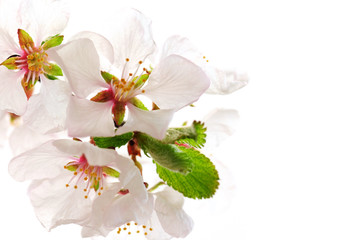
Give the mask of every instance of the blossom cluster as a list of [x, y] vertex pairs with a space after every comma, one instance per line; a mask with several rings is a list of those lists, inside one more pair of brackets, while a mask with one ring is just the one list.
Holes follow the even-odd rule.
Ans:
[[[121, 10], [122, 22], [103, 18], [104, 26], [112, 26], [111, 32], [79, 31], [74, 36], [62, 35], [71, 16], [62, 1], [48, 0], [28, 0], [20, 1], [0, 0], [0, 117], [17, 124], [9, 139], [14, 155], [9, 164], [9, 173], [17, 181], [31, 181], [28, 194], [38, 219], [48, 231], [62, 224], [79, 224], [82, 228], [81, 237], [106, 236], [112, 231], [120, 235], [141, 234], [148, 239], [169, 239], [173, 237], [185, 237], [192, 231], [193, 221], [183, 209], [184, 197], [199, 199], [212, 197], [218, 188], [218, 173], [211, 161], [199, 150], [205, 145], [207, 123], [194, 121], [189, 125], [173, 128], [168, 128], [176, 112], [193, 104], [204, 94], [228, 94], [246, 85], [247, 77], [239, 73], [221, 70], [208, 64], [208, 60], [194, 47], [188, 39], [180, 36], [170, 36], [159, 49], [153, 39], [150, 20], [135, 9]], [[143, 173], [148, 170], [143, 167], [140, 159], [145, 157], [155, 166], [158, 182], [151, 186]]]

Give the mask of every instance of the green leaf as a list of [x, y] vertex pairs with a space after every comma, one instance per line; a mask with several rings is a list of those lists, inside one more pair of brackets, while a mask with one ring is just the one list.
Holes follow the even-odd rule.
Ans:
[[138, 108], [146, 111], [149, 111], [147, 107], [144, 105], [142, 101], [135, 97], [134, 97], [132, 98], [131, 98], [129, 102], [131, 103]]
[[179, 150], [186, 154], [192, 161], [193, 165], [192, 171], [186, 175], [171, 171], [157, 164], [157, 168], [156, 170], [160, 178], [164, 181], [170, 186], [181, 193], [186, 197], [196, 199], [209, 198], [213, 196], [218, 188], [219, 184], [219, 176], [217, 171], [213, 163], [205, 156], [195, 149], [191, 148], [187, 148], [179, 146]]
[[204, 127], [204, 123], [200, 122], [194, 121], [191, 126], [187, 127], [175, 128], [171, 128], [167, 130], [166, 136], [162, 141], [163, 143], [167, 143], [168, 144], [177, 142], [180, 143], [185, 143], [197, 148], [199, 148], [203, 147], [206, 141], [206, 133], [205, 135], [206, 128]]
[[112, 137], [94, 137], [93, 139], [96, 145], [101, 148], [113, 148], [120, 147], [128, 143], [133, 137], [133, 133], [131, 132]]
[[53, 63], [49, 63], [49, 65], [45, 65], [43, 66], [43, 70], [48, 74], [54, 76], [63, 76], [62, 70], [58, 65]]
[[137, 132], [134, 136], [137, 140], [140, 147], [145, 153], [150, 155], [156, 163], [165, 168], [171, 171], [180, 173], [181, 175], [185, 175], [191, 171], [193, 166], [191, 158], [187, 154], [180, 150], [178, 146], [174, 144], [165, 144], [158, 140], [144, 133]]
[[57, 34], [57, 35], [50, 37], [46, 40], [43, 42], [42, 43], [43, 49], [46, 50], [50, 48], [58, 46], [62, 43], [64, 36], [62, 35]]

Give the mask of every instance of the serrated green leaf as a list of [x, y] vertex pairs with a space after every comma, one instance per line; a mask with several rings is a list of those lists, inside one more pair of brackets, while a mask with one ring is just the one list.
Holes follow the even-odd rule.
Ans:
[[133, 133], [131, 132], [112, 137], [94, 137], [93, 139], [96, 145], [101, 148], [113, 148], [120, 147], [128, 143], [133, 137]]
[[191, 126], [187, 127], [175, 128], [171, 128], [167, 130], [166, 136], [162, 141], [163, 143], [167, 143], [168, 144], [177, 142], [180, 143], [185, 143], [197, 148], [199, 148], [203, 147], [206, 141], [206, 133], [205, 135], [206, 128], [204, 127], [204, 123], [200, 122], [194, 121]]
[[134, 97], [132, 98], [131, 98], [129, 102], [131, 103], [138, 108], [146, 111], [149, 111], [147, 107], [144, 105], [142, 101], [135, 97]]
[[157, 168], [156, 170], [160, 178], [164, 181], [170, 186], [181, 193], [186, 197], [196, 199], [209, 198], [213, 196], [218, 188], [219, 184], [219, 176], [217, 171], [213, 163], [205, 156], [198, 151], [191, 148], [187, 148], [179, 146], [179, 150], [186, 154], [192, 160], [193, 166], [192, 171], [186, 175], [171, 171], [157, 164]]
[[58, 65], [54, 63], [50, 63], [49, 65], [45, 65], [43, 66], [43, 70], [48, 74], [54, 76], [63, 76], [62, 70]]
[[164, 168], [168, 169], [171, 171], [177, 172], [183, 175], [187, 174], [191, 171], [193, 166], [192, 161], [189, 156], [180, 150], [177, 145], [173, 144], [165, 144], [158, 140], [144, 133], [137, 132], [134, 136], [136, 138], [139, 145], [142, 150], [147, 154], [147, 153], [152, 157], [155, 162]]
[[46, 50], [53, 47], [58, 46], [62, 43], [64, 36], [62, 35], [57, 34], [57, 35], [50, 37], [42, 43], [43, 49]]

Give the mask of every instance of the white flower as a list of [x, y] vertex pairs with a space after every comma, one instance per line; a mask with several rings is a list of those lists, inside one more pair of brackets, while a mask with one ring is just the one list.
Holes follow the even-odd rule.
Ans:
[[206, 93], [213, 94], [229, 94], [247, 85], [248, 81], [248, 77], [246, 74], [235, 71], [227, 70], [220, 69], [211, 65], [210, 64], [204, 55], [199, 52], [199, 51], [187, 38], [176, 35], [175, 36], [169, 37], [164, 44], [162, 51], [161, 58], [164, 58], [172, 54], [176, 54], [185, 57], [199, 66], [200, 66], [210, 79], [211, 84]]
[[[156, 193], [148, 193], [148, 203], [140, 205], [126, 190], [123, 194], [115, 194], [112, 201], [109, 197], [101, 196], [94, 203], [98, 200], [97, 209], [100, 210], [92, 214], [103, 216], [102, 221], [103, 225], [100, 227], [90, 226], [82, 229], [83, 237], [91, 237], [99, 235], [106, 236], [113, 239], [114, 235], [125, 237], [131, 235], [142, 235], [151, 240], [166, 240], [174, 237], [183, 238], [187, 236], [191, 231], [193, 227], [193, 221], [183, 209], [184, 197], [178, 192], [169, 187], [165, 187], [163, 190]], [[121, 199], [128, 196], [129, 198], [123, 202]], [[103, 203], [104, 209], [98, 206]], [[112, 230], [113, 232], [109, 234]]]
[[[60, 97], [52, 98], [52, 96], [59, 94], [65, 88], [66, 83], [59, 80], [55, 83], [44, 77], [44, 74], [57, 75], [61, 75], [61, 71], [56, 65], [52, 63], [52, 59], [48, 54], [48, 49], [59, 44], [63, 37], [59, 36], [53, 39], [59, 42], [51, 42], [48, 38], [60, 33], [66, 25], [68, 18], [62, 2], [50, 0], [21, 1], [20, 5], [13, 7], [12, 1], [3, 0], [0, 3], [2, 9], [12, 6], [12, 10], [16, 9], [17, 16], [12, 16], [12, 21], [8, 19], [5, 23], [11, 22], [10, 26], [0, 25], [0, 61], [2, 66], [0, 66], [0, 108], [18, 115], [23, 115], [27, 107], [29, 98], [33, 95], [34, 85], [39, 81], [41, 81], [42, 88], [39, 95], [29, 102], [31, 106], [29, 111], [24, 118], [27, 123], [31, 122], [33, 126], [40, 126], [49, 125], [46, 123], [42, 125], [40, 121], [49, 116], [51, 120], [47, 119], [45, 121], [51, 122], [55, 119], [55, 126], [47, 126], [42, 130], [45, 132], [61, 126], [59, 122], [59, 117], [64, 101], [56, 105]], [[34, 117], [34, 109], [40, 108], [42, 117], [40, 118]], [[49, 91], [56, 91], [57, 93], [49, 94]], [[69, 91], [63, 94], [70, 95]], [[57, 84], [57, 88], [52, 86]], [[60, 91], [56, 90], [60, 87]], [[43, 97], [44, 93], [47, 97]]]
[[[175, 111], [196, 101], [209, 86], [209, 80], [200, 68], [181, 56], [171, 55], [162, 60], [154, 69], [147, 69], [149, 62], [148, 56], [154, 51], [155, 46], [151, 36], [150, 21], [137, 11], [131, 10], [124, 26], [118, 26], [120, 30], [111, 41], [114, 47], [115, 55], [112, 70], [113, 76], [102, 78], [99, 56], [92, 42], [86, 39], [77, 39], [57, 49], [57, 53], [60, 58], [59, 62], [62, 66], [75, 95], [69, 104], [67, 126], [69, 130], [69, 135], [78, 137], [89, 136], [109, 136], [114, 135], [114, 124], [118, 127], [117, 134], [133, 131], [140, 131], [145, 132], [157, 138], [162, 138]], [[142, 95], [153, 101], [161, 109], [154, 111], [146, 111], [137, 98]], [[128, 118], [124, 119], [127, 112]]]
[[71, 223], [83, 224], [88, 221], [91, 214], [93, 201], [103, 193], [107, 191], [109, 182], [114, 181], [121, 175], [124, 180], [128, 177], [128, 173], [133, 173], [136, 168], [131, 160], [118, 155], [115, 150], [107, 149], [101, 149], [89, 143], [71, 140], [62, 139], [49, 141], [12, 159], [9, 165], [9, 171], [12, 177], [18, 181], [33, 180], [28, 191], [29, 196], [38, 218], [45, 228], [49, 230], [59, 225]]

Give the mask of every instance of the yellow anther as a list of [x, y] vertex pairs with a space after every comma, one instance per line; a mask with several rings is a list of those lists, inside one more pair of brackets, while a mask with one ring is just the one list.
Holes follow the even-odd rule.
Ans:
[[203, 60], [204, 59], [207, 57], [203, 56]]
[[137, 229], [137, 233], [140, 233], [139, 229], [138, 231]]
[[125, 228], [124, 226], [123, 230], [127, 230], [126, 226]]
[[85, 176], [84, 181], [87, 181], [89, 179], [86, 177]]
[[100, 190], [103, 190], [103, 187], [101, 187]]
[[86, 199], [89, 197], [87, 195], [83, 197]]
[[129, 58], [126, 58], [126, 61], [129, 62]]
[[125, 224], [129, 226], [130, 226], [130, 223]]
[[74, 175], [77, 175], [79, 173], [75, 172], [74, 171]]
[[153, 231], [153, 229], [151, 228], [148, 229], [151, 231]]
[[101, 193], [101, 192], [99, 192], [98, 194], [100, 197]]
[[64, 185], [67, 187], [69, 187], [69, 184]]
[[148, 235], [147, 231], [146, 233], [145, 231], [144, 235]]
[[128, 232], [128, 235], [131, 235], [131, 232]]
[[145, 230], [146, 226], [145, 225], [142, 226]]
[[139, 60], [139, 64], [142, 64], [144, 62], [140, 61]]
[[130, 73], [129, 72], [129, 76], [132, 76], [134, 74]]
[[145, 93], [145, 90], [140, 91], [143, 93]]
[[74, 187], [74, 189], [77, 189], [78, 188], [76, 184]]
[[139, 223], [135, 223], [133, 224], [137, 226], [138, 224]]

